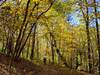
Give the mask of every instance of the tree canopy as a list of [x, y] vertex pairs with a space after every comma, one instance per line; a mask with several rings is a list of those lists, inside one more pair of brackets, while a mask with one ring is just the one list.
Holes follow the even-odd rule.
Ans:
[[18, 58], [23, 58], [32, 62], [36, 64], [56, 64], [60, 66], [64, 66], [69, 68], [71, 69], [80, 70], [91, 73], [91, 74], [98, 75], [100, 74], [100, 0], [0, 0], [0, 52], [6, 54], [11, 57], [11, 59], [10, 66], [11, 66], [13, 61], [20, 59]]

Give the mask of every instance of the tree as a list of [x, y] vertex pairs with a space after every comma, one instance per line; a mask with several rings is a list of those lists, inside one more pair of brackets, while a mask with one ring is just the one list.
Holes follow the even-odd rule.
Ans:
[[92, 64], [91, 63], [91, 58], [90, 51], [91, 53], [90, 46], [90, 38], [89, 25], [89, 14], [88, 16], [89, 13], [88, 4], [87, 0], [85, 0], [86, 7], [85, 5], [86, 10], [85, 8], [86, 12], [84, 14], [84, 12], [82, 8], [83, 8], [82, 5], [82, 0], [81, 0], [81, 4], [80, 4], [82, 12], [83, 15], [85, 20], [86, 26], [87, 39], [88, 47], [88, 59], [89, 71], [91, 73]]
[[97, 33], [96, 31], [97, 35], [97, 46], [99, 57], [99, 61], [98, 64], [99, 62], [98, 66], [99, 65], [98, 69], [99, 67], [99, 75], [100, 73], [100, 43], [99, 30], [99, 26], [97, 12], [98, 14], [97, 9], [96, 0], [94, 0], [94, 9], [95, 19], [96, 25], [96, 29]]

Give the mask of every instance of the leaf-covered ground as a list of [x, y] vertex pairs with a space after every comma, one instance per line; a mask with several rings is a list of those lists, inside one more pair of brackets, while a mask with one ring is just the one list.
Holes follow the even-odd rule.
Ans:
[[[0, 75], [91, 75], [83, 72], [79, 72], [74, 70], [72, 70], [65, 68], [60, 67], [52, 65], [36, 65], [27, 60], [23, 59], [18, 59], [20, 60], [16, 62], [16, 61], [12, 63], [12, 66], [10, 70], [9, 69], [9, 64], [8, 66], [10, 59], [11, 58], [3, 54], [0, 54]], [[11, 72], [8, 72], [9, 71]]]

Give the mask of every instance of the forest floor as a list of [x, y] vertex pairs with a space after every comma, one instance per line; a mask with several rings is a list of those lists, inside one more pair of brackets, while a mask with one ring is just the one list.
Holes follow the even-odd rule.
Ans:
[[9, 67], [10, 57], [7, 56], [3, 54], [0, 54], [0, 75], [91, 75], [84, 72], [73, 70], [61, 67], [54, 65], [38, 65], [34, 64], [31, 62], [27, 60], [20, 58], [19, 61], [15, 62], [17, 61], [12, 62], [12, 66], [9, 71]]

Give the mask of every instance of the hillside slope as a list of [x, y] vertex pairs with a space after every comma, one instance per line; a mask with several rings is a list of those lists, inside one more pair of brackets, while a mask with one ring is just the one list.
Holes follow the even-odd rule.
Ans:
[[16, 62], [15, 60], [12, 64], [12, 66], [10, 70], [10, 74], [9, 74], [8, 70], [9, 68], [9, 64], [8, 66], [10, 59], [11, 58], [3, 54], [0, 54], [0, 75], [89, 75], [91, 75], [83, 72], [79, 72], [74, 70], [71, 70], [66, 68], [62, 68], [57, 66], [51, 65], [36, 65], [27, 60], [23, 59], [20, 58], [19, 61]]

